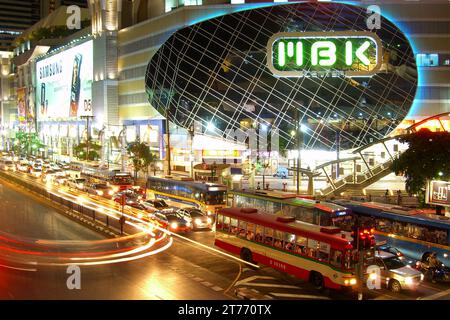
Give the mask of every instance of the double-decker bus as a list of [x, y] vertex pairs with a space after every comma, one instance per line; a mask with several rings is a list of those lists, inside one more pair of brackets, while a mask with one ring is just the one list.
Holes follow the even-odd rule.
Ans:
[[344, 233], [338, 227], [325, 227], [299, 222], [294, 217], [280, 216], [265, 213], [253, 208], [226, 208], [219, 210], [216, 221], [215, 246], [239, 256], [244, 260], [253, 263], [260, 263], [290, 274], [302, 279], [311, 281], [319, 289], [325, 287], [335, 289], [349, 288], [357, 284], [355, 273], [354, 260], [354, 251], [351, 244], [351, 237]]
[[255, 208], [265, 213], [277, 215], [286, 215], [295, 217], [299, 221], [322, 226], [334, 226], [339, 227], [343, 230], [350, 231], [353, 221], [351, 211], [347, 208], [338, 204], [299, 197], [295, 194], [275, 191], [249, 190], [233, 190], [228, 192], [227, 203], [228, 207], [248, 207]]
[[153, 197], [157, 198], [166, 199], [190, 205], [197, 207], [209, 215], [215, 214], [218, 209], [225, 207], [226, 203], [226, 198], [227, 188], [225, 185], [195, 181], [191, 179], [187, 180], [179, 180], [153, 176], [148, 178], [147, 183], [147, 190], [149, 198]]
[[370, 202], [361, 203], [353, 201], [340, 200], [339, 203], [348, 207], [352, 210], [353, 214], [358, 216], [366, 224], [371, 224], [375, 229], [376, 242], [385, 242], [389, 245], [398, 249], [407, 256], [417, 260], [421, 260], [424, 253], [431, 252], [436, 252], [440, 260], [446, 265], [450, 265], [450, 218], [433, 214], [427, 214], [423, 210], [407, 208], [395, 205]]

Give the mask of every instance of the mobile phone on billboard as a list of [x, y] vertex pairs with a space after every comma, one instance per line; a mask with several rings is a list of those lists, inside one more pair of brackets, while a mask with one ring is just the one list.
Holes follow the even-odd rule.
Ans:
[[45, 83], [42, 83], [41, 86], [40, 104], [41, 108], [41, 112], [42, 117], [44, 117], [46, 116], [45, 111]]
[[71, 93], [70, 98], [71, 96], [70, 105], [70, 112], [69, 116], [72, 117], [76, 117], [78, 112], [80, 92], [81, 81], [80, 78], [80, 72], [82, 60], [82, 55], [80, 54], [76, 54], [74, 58], [72, 78], [71, 89]]

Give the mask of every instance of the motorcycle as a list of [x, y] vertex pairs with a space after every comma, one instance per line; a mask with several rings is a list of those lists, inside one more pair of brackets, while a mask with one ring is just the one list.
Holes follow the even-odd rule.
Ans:
[[434, 269], [434, 278], [433, 275], [433, 270], [430, 268], [427, 260], [428, 256], [424, 255], [424, 256], [421, 261], [416, 262], [416, 269], [424, 274], [424, 280], [430, 281], [433, 282], [446, 282], [450, 283], [450, 268], [442, 264], [438, 267]]

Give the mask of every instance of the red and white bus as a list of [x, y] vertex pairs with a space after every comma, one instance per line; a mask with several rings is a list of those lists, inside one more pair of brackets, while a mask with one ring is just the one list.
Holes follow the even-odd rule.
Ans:
[[290, 274], [311, 282], [319, 289], [325, 288], [340, 289], [353, 287], [357, 283], [355, 272], [351, 236], [343, 232], [338, 227], [323, 227], [296, 221], [294, 217], [282, 216], [276, 216], [272, 214], [259, 213], [257, 209], [251, 208], [224, 208], [219, 211], [217, 216], [215, 245], [224, 250], [240, 256], [243, 260], [254, 263], [260, 263]]

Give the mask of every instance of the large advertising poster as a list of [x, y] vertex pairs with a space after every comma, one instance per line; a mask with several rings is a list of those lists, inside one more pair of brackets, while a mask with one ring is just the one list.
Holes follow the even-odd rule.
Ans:
[[72, 118], [88, 115], [92, 115], [91, 103], [92, 99], [93, 63], [93, 42], [91, 40], [70, 49], [41, 60], [36, 63], [36, 76], [37, 80], [36, 95], [36, 99], [38, 120], [42, 121], [44, 120]]
[[450, 206], [450, 182], [442, 181], [432, 181], [429, 183], [428, 190], [428, 197], [429, 203], [439, 205], [446, 206]]
[[26, 92], [26, 88], [18, 88], [17, 91], [17, 99], [18, 117], [19, 123], [23, 124], [26, 123], [26, 119], [27, 105], [26, 107], [27, 101]]

